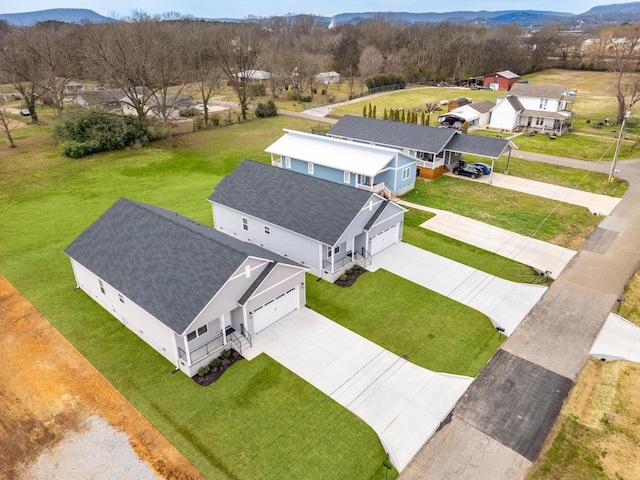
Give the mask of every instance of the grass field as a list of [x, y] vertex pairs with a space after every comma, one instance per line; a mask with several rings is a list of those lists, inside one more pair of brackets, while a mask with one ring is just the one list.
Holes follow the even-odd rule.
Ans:
[[407, 193], [402, 199], [415, 203], [439, 209], [448, 210], [504, 229], [576, 250], [583, 244], [588, 235], [601, 219], [591, 214], [588, 209], [504, 189], [495, 188], [489, 185], [470, 182], [448, 176], [444, 176], [432, 182], [418, 181], [414, 190]]
[[199, 387], [183, 375], [170, 375], [173, 366], [84, 294], [72, 291], [75, 284], [69, 261], [61, 251], [106, 208], [122, 196], [172, 209], [205, 224], [212, 225], [211, 209], [206, 199], [217, 182], [246, 157], [267, 160], [262, 148], [279, 137], [283, 126], [307, 130], [310, 123], [281, 117], [198, 133], [145, 148], [97, 155], [80, 160], [61, 158], [44, 126], [16, 131], [19, 149], [0, 151], [0, 270], [39, 311], [208, 478], [325, 478], [328, 472], [339, 478], [382, 478], [385, 453], [375, 433], [352, 414], [266, 356], [234, 365], [221, 381], [207, 388]]

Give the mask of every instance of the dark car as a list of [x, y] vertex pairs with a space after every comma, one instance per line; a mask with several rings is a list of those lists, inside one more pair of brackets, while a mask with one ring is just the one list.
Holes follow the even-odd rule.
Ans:
[[483, 171], [484, 174], [490, 174], [492, 169], [491, 170], [491, 166], [486, 163], [482, 162], [475, 162], [471, 164], [468, 165], [473, 166], [479, 168]]
[[461, 160], [459, 166], [453, 169], [453, 173], [456, 175], [460, 175], [467, 176], [473, 179], [475, 179], [483, 175], [484, 173], [482, 169], [472, 164], [467, 164]]

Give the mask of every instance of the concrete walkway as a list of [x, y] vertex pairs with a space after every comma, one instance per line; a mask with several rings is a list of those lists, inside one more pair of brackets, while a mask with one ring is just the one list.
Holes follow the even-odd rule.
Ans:
[[589, 353], [595, 358], [608, 361], [615, 360], [627, 360], [635, 362], [640, 362], [640, 327], [618, 315], [611, 313], [608, 317]]
[[[501, 188], [517, 191], [528, 194], [575, 205], [582, 206], [589, 209], [591, 213], [599, 215], [607, 215], [611, 213], [620, 202], [620, 198], [613, 197], [606, 195], [590, 193], [571, 188], [564, 187], [527, 179], [510, 175], [506, 175], [498, 173], [493, 173], [491, 180], [491, 185]], [[468, 177], [455, 175], [449, 172], [447, 175], [475, 182], [488, 184], [490, 180], [489, 176], [485, 175], [475, 179]]]
[[457, 214], [404, 201], [399, 199], [397, 203], [404, 206], [429, 212], [437, 215], [423, 223], [421, 227], [475, 246], [532, 267], [542, 274], [546, 274], [554, 279], [561, 273], [577, 252], [563, 247], [522, 235]]
[[505, 335], [510, 336], [547, 290], [544, 286], [516, 283], [496, 277], [403, 242], [387, 248], [375, 256], [368, 270], [373, 271], [381, 268], [477, 310], [488, 316], [494, 326], [503, 329]]
[[255, 336], [253, 347], [242, 351], [245, 358], [252, 359], [261, 353], [265, 353], [361, 418], [373, 428], [397, 470], [401, 471], [447, 416], [472, 382], [473, 378], [434, 372], [417, 366], [332, 321], [308, 308], [303, 308], [288, 315]]
[[[481, 372], [453, 411], [452, 421], [437, 432], [400, 475], [400, 480], [435, 479], [511, 480], [522, 478], [540, 453], [572, 385], [583, 367], [594, 341], [640, 261], [640, 208], [640, 160], [620, 161], [621, 178], [628, 181], [630, 186], [619, 204], [592, 234], [582, 249], [547, 291], [539, 303]], [[608, 165], [519, 151], [518, 155], [529, 160], [608, 173]]]

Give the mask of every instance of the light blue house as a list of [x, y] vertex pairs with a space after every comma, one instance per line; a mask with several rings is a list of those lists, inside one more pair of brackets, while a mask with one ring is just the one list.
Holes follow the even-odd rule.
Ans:
[[386, 248], [401, 241], [405, 209], [375, 193], [334, 182], [245, 159], [233, 173], [222, 179], [209, 199], [212, 203], [215, 229], [236, 238], [253, 243], [308, 268], [312, 274], [334, 282], [342, 273], [356, 263], [366, 267], [370, 262], [372, 257]]
[[416, 158], [395, 149], [371, 145], [284, 129], [286, 133], [265, 150], [270, 153], [273, 166], [309, 175], [383, 195], [388, 198], [401, 195], [414, 188], [416, 173]]

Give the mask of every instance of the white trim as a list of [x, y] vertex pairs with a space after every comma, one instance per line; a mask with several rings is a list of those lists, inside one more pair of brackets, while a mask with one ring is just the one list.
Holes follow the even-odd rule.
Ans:
[[351, 183], [350, 180], [351, 175], [349, 171], [344, 171], [343, 174], [343, 182], [347, 184], [349, 184]]
[[314, 173], [314, 163], [310, 162], [307, 162], [307, 170], [308, 174], [313, 175]]
[[[256, 289], [252, 295], [248, 298], [244, 305], [246, 306], [250, 301], [258, 296], [266, 293], [273, 289], [277, 288], [282, 284], [290, 280], [296, 276], [302, 273], [304, 280], [304, 272], [297, 271], [291, 275], [284, 279], [272, 285], [264, 290], [257, 293], [258, 289]], [[272, 271], [266, 276], [260, 284], [261, 286], [271, 275]], [[280, 264], [284, 266], [286, 265]]]

